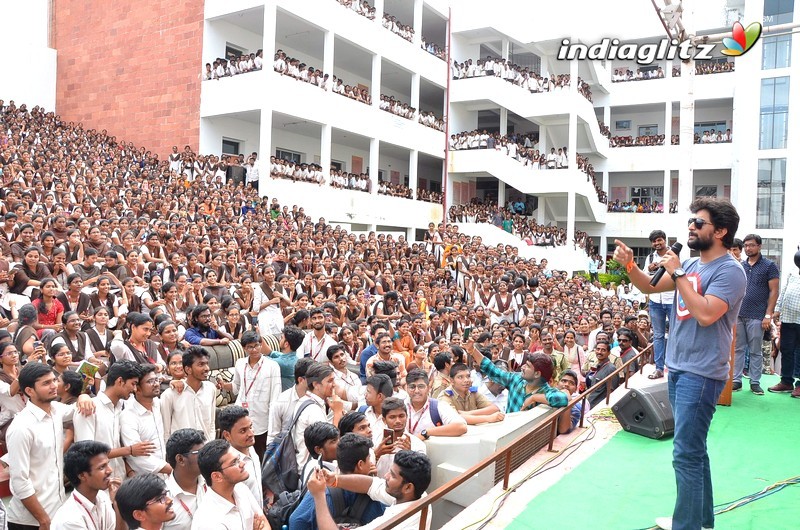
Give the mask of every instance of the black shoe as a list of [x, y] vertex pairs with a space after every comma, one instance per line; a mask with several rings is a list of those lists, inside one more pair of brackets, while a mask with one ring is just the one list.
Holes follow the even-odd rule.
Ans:
[[756, 395], [764, 395], [764, 391], [760, 385], [758, 384], [752, 384], [750, 388], [752, 393]]
[[742, 383], [739, 381], [733, 381], [732, 386], [732, 390], [734, 391], [738, 391], [742, 389]]

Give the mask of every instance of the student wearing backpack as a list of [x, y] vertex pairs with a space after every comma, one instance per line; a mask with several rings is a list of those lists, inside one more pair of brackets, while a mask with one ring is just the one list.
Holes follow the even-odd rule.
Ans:
[[322, 456], [322, 465], [330, 471], [336, 472], [338, 469], [336, 458], [337, 458], [337, 447], [340, 437], [339, 430], [331, 424], [327, 422], [318, 422], [309, 426], [304, 433], [304, 442], [310, 456], [300, 473], [300, 488], [304, 486], [308, 478], [318, 466], [319, 457]]
[[[330, 486], [324, 493], [324, 499], [328, 513], [337, 525], [347, 523], [365, 525], [383, 515], [385, 509], [383, 503], [371, 499], [364, 493], [355, 493]], [[360, 475], [368, 477], [375, 469], [370, 450], [372, 442], [369, 438], [353, 433], [348, 433], [340, 438], [337, 447], [337, 461], [341, 476], [352, 475]], [[289, 528], [301, 530], [317, 530], [316, 513], [316, 499], [311, 495], [305, 495], [289, 519]]]
[[[368, 524], [360, 527], [361, 530], [370, 530], [383, 524], [406, 509], [408, 504], [423, 497], [431, 479], [431, 464], [427, 456], [418, 452], [405, 450], [397, 453], [390, 471], [382, 478], [357, 475], [337, 475], [324, 471], [318, 471], [309, 479], [308, 490], [314, 500], [317, 529], [322, 530], [337, 530], [338, 526], [331, 513], [327, 503], [326, 486], [335, 487], [358, 493], [367, 493], [371, 499], [384, 503], [388, 506], [381, 517], [373, 520]], [[421, 511], [393, 528], [397, 530], [417, 530], [420, 526]], [[429, 528], [432, 514], [429, 508], [425, 527]]]
[[[306, 381], [308, 388], [305, 396], [298, 400], [295, 410], [295, 415], [302, 408], [302, 412], [296, 420], [292, 435], [296, 452], [297, 469], [301, 470], [309, 455], [304, 443], [304, 432], [307, 427], [318, 421], [327, 421], [337, 426], [342, 415], [344, 402], [334, 394], [335, 385], [334, 380], [333, 368], [326, 364], [316, 363], [309, 368], [306, 373]], [[311, 405], [305, 405], [308, 401]]]
[[305, 378], [307, 370], [315, 363], [310, 357], [302, 358], [297, 360], [294, 367], [294, 378], [295, 384], [280, 394], [277, 400], [270, 403], [269, 420], [269, 427], [267, 439], [267, 445], [269, 446], [287, 425], [291, 422], [297, 402], [307, 393], [307, 384]]
[[467, 421], [450, 406], [429, 397], [429, 383], [427, 375], [420, 370], [414, 369], [407, 375], [407, 388], [409, 395], [408, 408], [409, 412], [408, 423], [408, 429], [411, 434], [418, 436], [421, 440], [426, 441], [432, 436], [461, 436], [467, 432]]

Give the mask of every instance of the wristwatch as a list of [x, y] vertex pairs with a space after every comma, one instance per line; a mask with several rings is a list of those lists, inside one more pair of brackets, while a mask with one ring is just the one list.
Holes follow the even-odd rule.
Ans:
[[425, 440], [427, 440], [431, 437], [430, 436], [425, 428], [424, 430], [421, 431], [420, 434]]
[[772, 315], [770, 314], [765, 314], [765, 317], [763, 318], [767, 319], [771, 319], [772, 317]]
[[678, 268], [672, 273], [671, 278], [672, 278], [674, 282], [676, 282], [678, 278], [685, 276], [686, 274], [685, 270], [682, 268]]

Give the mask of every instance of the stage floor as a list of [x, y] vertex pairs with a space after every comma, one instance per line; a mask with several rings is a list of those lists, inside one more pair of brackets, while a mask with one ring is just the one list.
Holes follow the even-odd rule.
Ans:
[[[675, 484], [671, 461], [672, 439], [654, 440], [622, 431], [610, 411], [597, 409], [598, 418], [584, 432], [557, 439], [558, 454], [544, 450], [512, 475], [511, 485], [541, 467], [552, 468], [528, 480], [506, 499], [499, 511], [490, 516], [499, 503], [491, 504], [502, 494], [497, 487], [450, 523], [445, 528], [509, 528], [515, 530], [558, 528], [566, 530], [587, 528], [608, 529], [652, 529], [656, 517], [671, 515], [675, 497]], [[723, 505], [758, 492], [774, 483], [800, 475], [800, 399], [792, 399], [789, 394], [766, 394], [760, 397], [750, 393], [745, 379], [745, 390], [734, 393], [732, 407], [717, 407], [708, 440], [716, 505]], [[800, 485], [792, 485], [767, 497], [717, 516], [715, 527], [719, 529], [796, 529], [800, 515]], [[638, 374], [631, 382], [632, 387], [648, 386], [653, 383]], [[778, 381], [778, 376], [762, 376], [762, 385], [765, 389]], [[619, 388], [612, 398], [612, 403], [625, 392]], [[645, 367], [646, 375], [653, 367]]]

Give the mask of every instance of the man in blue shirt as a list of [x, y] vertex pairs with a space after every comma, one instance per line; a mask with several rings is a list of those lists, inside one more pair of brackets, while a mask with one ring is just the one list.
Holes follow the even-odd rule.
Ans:
[[362, 384], [366, 384], [366, 369], [367, 361], [372, 357], [377, 354], [378, 349], [375, 343], [375, 339], [379, 333], [389, 332], [389, 326], [381, 321], [372, 325], [370, 331], [372, 339], [372, 344], [367, 347], [361, 352], [360, 361], [360, 377]]
[[193, 326], [186, 331], [183, 339], [193, 345], [208, 346], [224, 345], [233, 340], [231, 336], [217, 327], [217, 324], [208, 305], [204, 304], [200, 304], [193, 309], [191, 314]]

